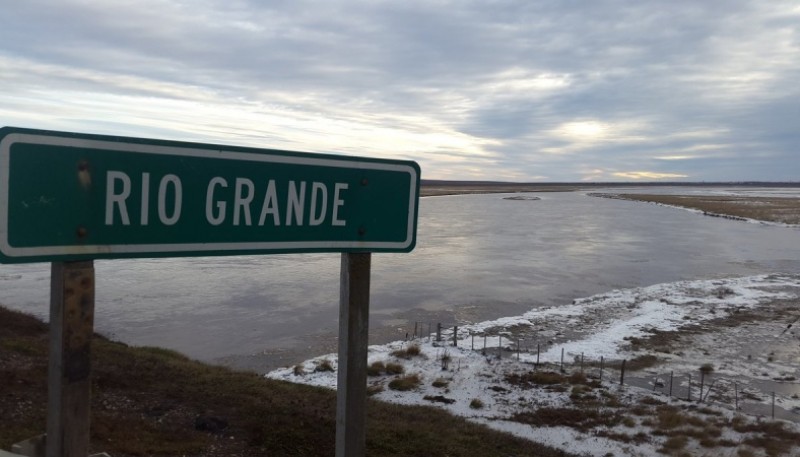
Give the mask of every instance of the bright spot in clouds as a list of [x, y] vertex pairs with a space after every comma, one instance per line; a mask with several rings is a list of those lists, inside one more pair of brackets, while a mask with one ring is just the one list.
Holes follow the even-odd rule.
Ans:
[[604, 136], [608, 127], [603, 123], [595, 121], [582, 121], [578, 122], [569, 122], [561, 125], [556, 131], [569, 138], [577, 140], [590, 140], [599, 138]]
[[629, 172], [616, 172], [612, 174], [615, 176], [621, 178], [636, 180], [654, 180], [687, 178], [689, 175], [670, 173], [662, 173], [643, 171], [633, 171]]

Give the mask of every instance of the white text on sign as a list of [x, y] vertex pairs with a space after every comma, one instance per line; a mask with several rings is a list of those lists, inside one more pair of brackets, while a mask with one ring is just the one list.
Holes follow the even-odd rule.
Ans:
[[[349, 188], [347, 183], [334, 183], [332, 191], [326, 183], [289, 180], [286, 184], [286, 198], [279, 201], [277, 185], [274, 179], [268, 180], [264, 188], [259, 188], [250, 178], [238, 177], [230, 181], [222, 177], [214, 177], [208, 181], [205, 196], [205, 219], [210, 225], [217, 226], [229, 223], [234, 226], [305, 226], [315, 226], [328, 225], [342, 228], [347, 222], [340, 218], [340, 210], [345, 204], [343, 193]], [[106, 174], [105, 225], [131, 225], [131, 215], [138, 208], [129, 208], [128, 201], [137, 185], [139, 192], [138, 225], [149, 226], [151, 213], [150, 203], [151, 179], [150, 173], [141, 173], [140, 179], [135, 183], [126, 172], [109, 170]], [[159, 181], [157, 187], [156, 212], [160, 223], [167, 226], [176, 224], [180, 219], [183, 207], [183, 186], [180, 178], [173, 174], [165, 174]], [[233, 188], [233, 195], [226, 198], [222, 197], [224, 189]]]

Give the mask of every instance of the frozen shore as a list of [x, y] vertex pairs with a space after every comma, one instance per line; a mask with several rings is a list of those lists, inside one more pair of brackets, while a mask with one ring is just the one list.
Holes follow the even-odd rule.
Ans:
[[[788, 436], [779, 455], [800, 455], [800, 448], [793, 447], [800, 435], [800, 427], [793, 421], [800, 406], [799, 369], [800, 349], [790, 324], [800, 316], [796, 305], [800, 296], [800, 275], [764, 275], [716, 280], [685, 281], [610, 292], [581, 299], [564, 306], [532, 310], [524, 315], [465, 325], [443, 331], [441, 342], [432, 335], [370, 347], [369, 358], [373, 373], [368, 380], [373, 398], [396, 403], [433, 405], [486, 425], [575, 453], [589, 455], [656, 455], [672, 448], [692, 454], [735, 455], [744, 448], [755, 455], [772, 455], [772, 449], [759, 444], [760, 437], [776, 434], [757, 425], [771, 422], [773, 397], [775, 401], [779, 426]], [[336, 355], [330, 354], [268, 373], [269, 378], [335, 388], [336, 378]], [[624, 385], [619, 385], [621, 359], [629, 363]], [[389, 369], [403, 373], [386, 374]], [[670, 424], [668, 416], [678, 423]]]

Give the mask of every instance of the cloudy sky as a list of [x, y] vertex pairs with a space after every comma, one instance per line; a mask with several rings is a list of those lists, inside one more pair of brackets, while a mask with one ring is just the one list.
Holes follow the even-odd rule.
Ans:
[[512, 0], [502, 1], [392, 0], [336, 1], [268, 0], [8, 0], [0, 12], [0, 125], [417, 160], [427, 179], [484, 179], [514, 181], [800, 180], [800, 3], [796, 0]]

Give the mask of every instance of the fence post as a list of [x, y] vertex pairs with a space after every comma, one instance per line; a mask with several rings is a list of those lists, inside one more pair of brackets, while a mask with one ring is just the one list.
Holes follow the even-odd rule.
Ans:
[[474, 333], [470, 332], [471, 334], [471, 350], [475, 351], [474, 350]]
[[687, 401], [691, 401], [691, 375], [689, 372], [688, 377], [688, 388]]
[[600, 374], [599, 379], [601, 383], [603, 378], [604, 364], [604, 358], [605, 357], [601, 356], [600, 367]]
[[517, 338], [517, 359], [519, 362], [520, 358], [520, 340], [521, 339]]
[[703, 395], [704, 383], [705, 372], [701, 369], [700, 389], [700, 391], [698, 399], [698, 403], [701, 403], [703, 399]]
[[622, 362], [621, 367], [620, 381], [620, 385], [623, 385], [624, 383], [624, 378], [626, 361], [625, 358]]
[[580, 361], [580, 371], [582, 375], [584, 371], [584, 354], [582, 351]]
[[673, 382], [674, 371], [671, 371], [670, 376], [670, 377], [669, 396], [671, 397], [672, 396]]
[[454, 326], [453, 335], [453, 346], [456, 347], [457, 347], [457, 337], [458, 327], [456, 326]]
[[562, 346], [561, 353], [560, 366], [560, 370], [563, 374], [564, 370], [564, 349]]
[[502, 359], [502, 335], [498, 335], [498, 359]]
[[772, 395], [772, 418], [774, 421], [775, 417], [775, 393], [773, 390]]
[[436, 341], [439, 342], [441, 341], [441, 331], [442, 327], [441, 323], [437, 323], [436, 337]]
[[418, 322], [415, 321], [415, 325], [414, 329], [413, 338], [415, 339], [417, 338], [418, 326]]

